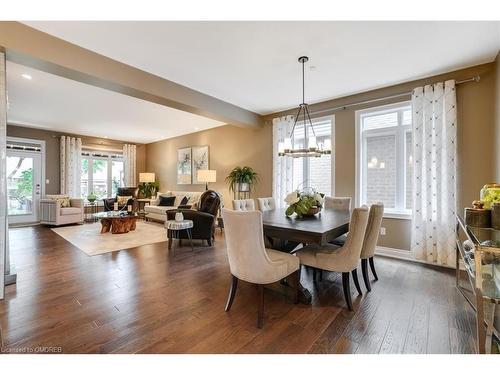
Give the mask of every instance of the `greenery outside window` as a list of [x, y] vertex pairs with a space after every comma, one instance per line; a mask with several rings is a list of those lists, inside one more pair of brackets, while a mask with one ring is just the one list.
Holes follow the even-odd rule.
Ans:
[[124, 164], [122, 155], [98, 153], [90, 153], [86, 152], [82, 154], [81, 177], [81, 197], [86, 198], [90, 193], [94, 193], [98, 199], [116, 196], [118, 187], [124, 186]]

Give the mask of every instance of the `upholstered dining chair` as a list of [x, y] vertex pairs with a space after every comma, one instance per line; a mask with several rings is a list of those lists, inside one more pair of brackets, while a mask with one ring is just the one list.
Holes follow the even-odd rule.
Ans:
[[329, 209], [344, 210], [350, 210], [351, 206], [351, 198], [349, 197], [333, 197], [325, 196], [325, 208]]
[[264, 198], [257, 198], [259, 212], [260, 210], [261, 212], [274, 210], [276, 209], [276, 205], [275, 200], [273, 197], [268, 197]]
[[368, 291], [371, 291], [371, 287], [368, 272], [367, 263], [369, 262], [371, 270], [375, 279], [378, 280], [377, 274], [375, 270], [374, 261], [374, 255], [380, 231], [384, 210], [384, 206], [381, 202], [380, 203], [372, 204], [369, 210], [369, 215], [362, 248], [360, 256], [361, 259], [362, 273], [365, 285]]
[[255, 203], [253, 199], [243, 199], [239, 200], [232, 200], [233, 210], [238, 211], [255, 211]]
[[294, 303], [298, 303], [298, 298], [300, 278], [300, 266], [299, 259], [295, 256], [287, 253], [265, 248], [263, 234], [262, 213], [258, 211], [238, 211], [223, 209], [222, 212], [225, 228], [226, 245], [232, 279], [230, 290], [225, 309], [226, 312], [230, 310], [235, 297], [237, 286], [239, 280], [258, 285], [259, 303], [257, 323], [258, 328], [262, 328], [263, 324], [264, 298], [264, 285], [279, 281], [286, 277], [291, 276], [291, 284], [295, 286]]
[[350, 274], [351, 272], [357, 290], [360, 295], [362, 294], [357, 275], [357, 268], [359, 261], [368, 219], [368, 208], [365, 206], [359, 208], [355, 208], [351, 216], [349, 232], [345, 244], [341, 247], [331, 244], [327, 244], [323, 246], [313, 245], [307, 245], [296, 253], [300, 260], [301, 264], [317, 269], [342, 273], [342, 280], [344, 295], [349, 310], [352, 310], [352, 303], [350, 289]]

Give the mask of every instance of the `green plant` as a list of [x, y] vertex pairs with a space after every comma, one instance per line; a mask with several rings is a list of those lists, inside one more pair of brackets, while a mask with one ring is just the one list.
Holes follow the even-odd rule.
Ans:
[[285, 202], [289, 205], [285, 212], [286, 216], [290, 216], [294, 213], [300, 218], [305, 215], [307, 215], [311, 208], [317, 207], [321, 208], [324, 202], [324, 195], [316, 192], [314, 190], [308, 191], [300, 191], [298, 190], [288, 194], [285, 199]]
[[258, 180], [258, 175], [252, 168], [247, 166], [241, 167], [238, 166], [233, 169], [225, 179], [229, 186], [230, 191], [235, 191], [235, 186], [241, 183], [245, 183], [251, 185], [255, 185]]
[[140, 184], [139, 187], [139, 191], [143, 196], [148, 197], [148, 198], [153, 196], [159, 189], [159, 182], [154, 181], [156, 182], [144, 183]]

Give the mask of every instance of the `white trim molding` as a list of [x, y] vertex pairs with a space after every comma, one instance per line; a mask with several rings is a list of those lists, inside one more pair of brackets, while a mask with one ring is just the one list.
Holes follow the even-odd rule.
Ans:
[[[394, 248], [380, 246], [376, 246], [375, 255], [402, 260], [429, 265], [442, 267], [446, 268], [455, 269], [455, 267], [446, 265], [429, 262], [421, 260], [415, 259], [410, 251], [411, 250], [407, 250]], [[459, 267], [462, 269], [462, 265]]]

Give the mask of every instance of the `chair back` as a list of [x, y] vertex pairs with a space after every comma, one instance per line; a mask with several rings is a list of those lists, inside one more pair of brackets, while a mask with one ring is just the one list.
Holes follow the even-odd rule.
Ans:
[[207, 190], [202, 194], [198, 203], [198, 211], [209, 213], [215, 216], [217, 215], [221, 202], [220, 197], [218, 193], [212, 190]]
[[262, 213], [258, 211], [238, 211], [222, 209], [222, 215], [224, 222], [226, 245], [231, 273], [239, 279], [253, 283], [266, 283], [268, 278], [267, 275], [273, 274], [274, 268], [272, 263], [266, 252], [264, 242], [263, 234]]
[[351, 198], [349, 197], [333, 197], [325, 196], [325, 208], [329, 209], [344, 210], [350, 210], [351, 208]]
[[233, 210], [238, 211], [255, 211], [255, 203], [253, 199], [243, 199], [241, 200], [233, 200]]
[[371, 205], [369, 212], [369, 216], [364, 238], [361, 254], [361, 259], [366, 259], [374, 256], [374, 254], [378, 239], [384, 211], [384, 205], [381, 203], [377, 203]]
[[339, 251], [339, 255], [342, 255], [342, 261], [340, 266], [344, 269], [349, 271], [357, 267], [359, 261], [363, 243], [366, 228], [368, 220], [368, 208], [365, 206], [353, 209], [349, 226], [349, 231], [344, 246]]
[[276, 208], [275, 199], [272, 197], [267, 197], [265, 198], [257, 198], [258, 206], [258, 208], [261, 212], [275, 210]]
[[137, 198], [139, 192], [139, 188], [137, 187], [118, 187], [117, 190], [117, 196], [132, 196], [133, 198]]

